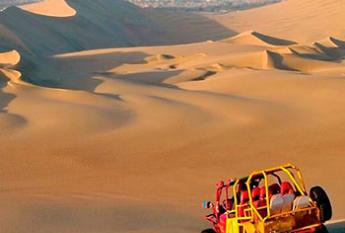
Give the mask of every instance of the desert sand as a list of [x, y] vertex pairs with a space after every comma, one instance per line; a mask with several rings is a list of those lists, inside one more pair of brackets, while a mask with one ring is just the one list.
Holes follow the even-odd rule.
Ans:
[[[206, 212], [200, 208], [202, 200], [213, 198], [215, 181], [246, 175], [251, 170], [292, 162], [301, 167], [308, 187], [319, 184], [327, 189], [334, 207], [334, 221], [329, 226], [333, 233], [344, 232], [345, 204], [344, 192], [345, 134], [345, 37], [341, 22], [345, 20], [345, 5], [339, 0], [318, 1], [292, 0], [243, 12], [218, 15], [188, 15], [140, 9], [120, 2], [103, 1], [97, 10], [88, 11], [87, 5], [99, 1], [51, 0], [18, 8], [12, 7], [0, 13], [0, 96], [0, 230], [7, 233], [65, 233], [198, 232], [209, 225], [201, 218]], [[120, 9], [126, 9], [126, 14], [137, 14], [165, 29], [165, 33], [153, 33], [150, 28], [144, 27], [137, 38], [135, 28], [141, 27], [122, 15]], [[117, 27], [126, 37], [116, 37], [108, 22], [102, 30], [103, 16], [111, 13], [118, 18]]]

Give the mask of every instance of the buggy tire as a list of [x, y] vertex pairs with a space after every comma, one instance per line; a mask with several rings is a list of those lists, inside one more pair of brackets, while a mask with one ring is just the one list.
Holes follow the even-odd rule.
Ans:
[[325, 225], [322, 224], [320, 228], [315, 231], [315, 233], [329, 233]]
[[201, 231], [201, 233], [216, 233], [216, 231], [214, 229], [210, 228], [208, 229], [204, 229], [206, 230]]
[[312, 200], [316, 202], [318, 207], [320, 210], [320, 219], [323, 223], [331, 219], [332, 215], [332, 207], [329, 199], [328, 196], [325, 191], [321, 187], [317, 186], [310, 189], [310, 196]]

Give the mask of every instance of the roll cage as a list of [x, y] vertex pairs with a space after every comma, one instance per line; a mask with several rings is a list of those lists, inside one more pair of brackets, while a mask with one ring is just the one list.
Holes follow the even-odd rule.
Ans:
[[[276, 167], [252, 172], [249, 176], [237, 179], [232, 179], [227, 182], [222, 181], [217, 183], [216, 202], [212, 204], [213, 214], [207, 216], [206, 218], [213, 223], [215, 228], [220, 230], [216, 232], [228, 232], [228, 229], [219, 229], [219, 224], [223, 221], [228, 221], [227, 228], [237, 225], [241, 228], [247, 222], [251, 222], [256, 224], [260, 227], [266, 228], [271, 222], [280, 219], [285, 216], [293, 215], [299, 212], [308, 211], [313, 216], [308, 227], [316, 227], [320, 225], [317, 219], [319, 219], [319, 211], [315, 204], [310, 199], [311, 206], [300, 210], [292, 210], [282, 213], [276, 214], [272, 213], [270, 208], [269, 187], [269, 183], [268, 178], [271, 177], [275, 178], [278, 184], [282, 185], [282, 179], [280, 174], [283, 174], [294, 187], [296, 196], [307, 196], [306, 190], [302, 175], [299, 169], [294, 164], [287, 164]], [[265, 187], [265, 205], [260, 207], [254, 206], [253, 198], [251, 194], [254, 188], [260, 185]], [[249, 194], [247, 202], [240, 201], [240, 196], [242, 191], [248, 192]], [[266, 211], [264, 215], [260, 214], [262, 210]], [[227, 220], [222, 219], [225, 213]], [[224, 197], [221, 199], [223, 193], [225, 193]], [[300, 230], [304, 228], [299, 228]]]
[[[234, 183], [233, 187], [236, 188], [236, 186], [242, 182], [245, 182], [246, 187], [248, 191], [248, 193], [252, 193], [252, 190], [255, 185], [259, 183], [258, 179], [264, 181], [264, 186], [266, 190], [266, 205], [265, 207], [268, 215], [264, 218], [267, 219], [271, 217], [271, 212], [269, 206], [270, 206], [268, 194], [269, 190], [268, 178], [270, 175], [276, 178], [279, 184], [283, 184], [280, 176], [275, 173], [282, 172], [287, 175], [287, 176], [294, 186], [298, 195], [307, 195], [302, 175], [299, 169], [295, 165], [291, 164], [285, 164], [285, 165], [264, 170], [252, 172], [249, 176], [238, 180]], [[253, 202], [252, 195], [249, 195], [249, 203], [250, 207], [255, 213], [261, 221], [265, 219], [258, 213], [258, 209], [253, 206]], [[234, 195], [235, 206], [241, 205], [238, 203], [238, 195]], [[236, 215], [238, 218], [238, 211], [236, 211]], [[295, 174], [292, 172], [295, 171]]]

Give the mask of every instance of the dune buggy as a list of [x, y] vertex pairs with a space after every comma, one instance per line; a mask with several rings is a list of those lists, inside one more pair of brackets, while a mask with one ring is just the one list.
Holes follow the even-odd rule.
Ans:
[[295, 166], [291, 164], [287, 164], [279, 167], [252, 172], [249, 176], [238, 179], [232, 179], [227, 182], [222, 181], [217, 183], [216, 194], [216, 199], [213, 203], [208, 201], [204, 202], [204, 208], [208, 208], [212, 209], [212, 213], [206, 216], [206, 219], [212, 223], [213, 228], [202, 231], [202, 233], [309, 233], [313, 232], [318, 233], [326, 233], [328, 229], [322, 224], [332, 218], [332, 208], [328, 197], [325, 191], [319, 186], [313, 187], [308, 194], [306, 190], [300, 170]]

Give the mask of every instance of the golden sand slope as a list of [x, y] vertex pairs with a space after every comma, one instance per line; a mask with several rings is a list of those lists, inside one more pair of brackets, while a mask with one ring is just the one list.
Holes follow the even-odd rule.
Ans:
[[345, 34], [341, 22], [345, 20], [344, 5], [344, 1], [328, 0], [287, 0], [280, 3], [241, 12], [236, 12], [220, 15], [207, 15], [210, 17], [225, 26], [239, 32], [252, 30], [286, 39], [305, 43], [321, 39], [331, 35], [337, 37], [344, 38]]
[[43, 0], [45, 1], [35, 3], [27, 4], [20, 6], [21, 9], [37, 14], [42, 15], [56, 17], [67, 17], [74, 16], [76, 13], [75, 9], [71, 8], [65, 0]]
[[[53, 56], [24, 56], [20, 63], [16, 51], [0, 54], [0, 178], [0, 221], [1, 231], [12, 233], [75, 233], [141, 232], [145, 233], [196, 232], [208, 226], [202, 219], [201, 200], [213, 198], [214, 184], [217, 180], [243, 176], [253, 169], [263, 168], [291, 161], [302, 167], [307, 186], [323, 185], [330, 194], [334, 208], [334, 219], [344, 219], [344, 170], [345, 94], [344, 38], [337, 36], [343, 32], [336, 26], [321, 31], [311, 28], [298, 35], [299, 29], [278, 33], [275, 23], [261, 31], [251, 31], [223, 40], [171, 46], [112, 48], [57, 54]], [[287, 10], [307, 4], [321, 15], [337, 11], [341, 7], [336, 0], [327, 8], [320, 6], [321, 1], [299, 1], [291, 0], [280, 4], [255, 10], [267, 14], [272, 22], [282, 20], [280, 14], [272, 15], [273, 9], [285, 5]], [[301, 8], [301, 12], [292, 12], [304, 28], [312, 14], [309, 10]], [[243, 24], [250, 21], [252, 25], [263, 23], [247, 12], [239, 13]], [[344, 222], [330, 224], [334, 233], [343, 232]], [[280, 22], [283, 30], [289, 27], [287, 19]], [[235, 23], [237, 19], [231, 16], [228, 20]], [[20, 73], [25, 81], [18, 82]]]
[[[13, 119], [0, 125], [7, 133], [0, 136], [2, 156], [3, 191], [1, 195], [3, 229], [14, 229], [17, 233], [30, 229], [36, 232], [131, 232], [139, 228], [144, 232], [170, 232], [177, 228], [182, 232], [193, 232], [207, 226], [202, 220], [199, 204], [203, 199], [213, 197], [213, 183], [220, 178], [243, 175], [252, 169], [293, 161], [302, 167], [308, 185], [321, 184], [327, 188], [334, 203], [336, 219], [344, 215], [342, 206], [343, 198], [342, 180], [329, 177], [344, 177], [341, 167], [343, 162], [344, 100], [343, 96], [345, 67], [341, 63], [330, 61], [326, 69], [320, 72], [318, 63], [311, 65], [307, 62], [323, 62], [313, 58], [301, 57], [284, 46], [276, 48], [260, 46], [219, 42], [190, 44], [190, 45], [97, 50], [68, 54], [63, 54], [36, 62], [34, 69], [23, 70], [27, 77], [35, 77], [35, 84], [56, 88], [46, 88], [17, 84], [3, 88], [4, 93], [15, 96], [6, 106], [7, 113], [20, 117], [14, 126]], [[299, 52], [315, 50], [296, 47]], [[22, 219], [21, 224], [12, 225], [18, 219]], [[142, 214], [131, 220], [138, 211]], [[327, 175], [319, 176], [321, 170]]]

